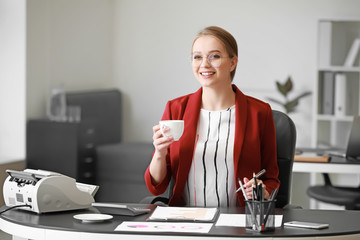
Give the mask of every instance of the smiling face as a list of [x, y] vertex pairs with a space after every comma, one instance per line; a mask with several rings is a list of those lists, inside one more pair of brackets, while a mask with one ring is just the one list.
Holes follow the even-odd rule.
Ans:
[[193, 72], [196, 78], [204, 88], [205, 87], [219, 86], [219, 84], [231, 84], [231, 77], [230, 73], [235, 69], [237, 62], [237, 56], [230, 58], [223, 44], [220, 40], [215, 37], [208, 35], [199, 37], [194, 43], [192, 50], [192, 64]]

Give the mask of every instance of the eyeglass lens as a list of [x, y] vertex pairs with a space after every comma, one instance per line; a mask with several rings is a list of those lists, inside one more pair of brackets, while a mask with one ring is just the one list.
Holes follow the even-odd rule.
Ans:
[[211, 54], [206, 58], [203, 57], [203, 56], [195, 54], [195, 55], [192, 56], [192, 64], [195, 66], [200, 66], [205, 58], [211, 66], [214, 67], [219, 67], [221, 65], [221, 61], [222, 57], [218, 54]]

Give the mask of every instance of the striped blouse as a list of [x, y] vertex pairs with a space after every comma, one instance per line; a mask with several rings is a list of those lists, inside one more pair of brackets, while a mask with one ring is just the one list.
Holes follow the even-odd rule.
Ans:
[[184, 190], [184, 198], [188, 206], [221, 207], [219, 206], [227, 207], [236, 206], [236, 189], [234, 173], [234, 161], [233, 157], [235, 125], [235, 105], [225, 110], [217, 111], [209, 111], [201, 109], [199, 121], [197, 129], [197, 134], [194, 153], [191, 167]]

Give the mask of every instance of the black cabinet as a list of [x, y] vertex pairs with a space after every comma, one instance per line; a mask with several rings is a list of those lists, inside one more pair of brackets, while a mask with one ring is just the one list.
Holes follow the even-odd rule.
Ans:
[[27, 125], [26, 158], [26, 168], [39, 169], [58, 172], [65, 175], [75, 178], [77, 182], [94, 184], [96, 182], [95, 175], [96, 160], [95, 141], [95, 125], [93, 121], [70, 122], [57, 122], [46, 120], [28, 120]]

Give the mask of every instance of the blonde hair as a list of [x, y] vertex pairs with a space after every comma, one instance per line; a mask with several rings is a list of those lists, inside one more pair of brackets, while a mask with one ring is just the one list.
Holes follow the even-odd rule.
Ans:
[[[197, 39], [203, 36], [211, 36], [215, 37], [222, 42], [225, 48], [225, 49], [229, 56], [231, 58], [235, 56], [237, 57], [238, 55], [238, 48], [237, 43], [234, 37], [227, 31], [219, 27], [215, 26], [209, 26], [200, 31], [196, 36], [193, 42], [192, 47]], [[230, 74], [231, 80], [232, 81], [235, 75], [236, 69], [236, 65], [234, 69]]]

